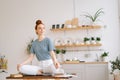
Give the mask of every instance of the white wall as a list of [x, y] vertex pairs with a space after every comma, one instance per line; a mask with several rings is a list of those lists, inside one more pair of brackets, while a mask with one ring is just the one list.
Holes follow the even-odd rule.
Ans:
[[[53, 35], [55, 34], [49, 30], [51, 25], [54, 24], [61, 24], [65, 22], [65, 20], [68, 20], [73, 18], [75, 12], [75, 17], [78, 17], [82, 22], [82, 18], [83, 17], [79, 16], [83, 14], [83, 12], [90, 12], [91, 14], [93, 13], [100, 8], [104, 8], [105, 13], [102, 18], [101, 16], [102, 21], [101, 24], [107, 26], [107, 28], [103, 28], [100, 32], [102, 37], [103, 44], [102, 48], [106, 49], [105, 50], [110, 52], [108, 61], [109, 60], [113, 60], [119, 54], [120, 48], [119, 43], [120, 37], [119, 39], [120, 33], [120, 31], [118, 17], [118, 5], [117, 0], [75, 0], [75, 11], [74, 13], [73, 6], [73, 0], [0, 0], [0, 53], [1, 53], [5, 54], [8, 59], [8, 72], [11, 73], [17, 73], [16, 66], [19, 62], [20, 63], [26, 59], [28, 55], [27, 55], [25, 50], [27, 45], [27, 41], [28, 43], [31, 38], [36, 38], [36, 35], [34, 31], [35, 21], [38, 19], [42, 19], [46, 26], [47, 30], [46, 35], [50, 37], [54, 40], [58, 35], [60, 36], [64, 37], [64, 33], [56, 33], [57, 35]], [[79, 54], [74, 54], [77, 56], [83, 59], [84, 59], [84, 54], [80, 54], [82, 53], [87, 53], [85, 52], [78, 52]], [[73, 53], [69, 53], [71, 54], [66, 54], [66, 56], [70, 57], [74, 55]], [[67, 35], [72, 37], [75, 35], [73, 34], [68, 32]], [[78, 32], [76, 32], [76, 37], [78, 37]], [[81, 36], [84, 35], [84, 31], [81, 35]], [[92, 58], [91, 56], [89, 60], [93, 59]]]

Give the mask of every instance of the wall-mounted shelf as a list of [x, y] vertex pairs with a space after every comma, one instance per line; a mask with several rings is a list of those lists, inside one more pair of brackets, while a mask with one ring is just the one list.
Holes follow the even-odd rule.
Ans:
[[102, 46], [102, 44], [98, 43], [96, 44], [90, 44], [78, 45], [73, 44], [71, 45], [65, 45], [55, 46], [56, 48], [60, 48], [73, 47], [93, 47], [98, 46]]
[[[62, 48], [66, 48], [67, 51], [70, 52], [85, 51], [103, 51], [103, 49], [98, 49], [100, 48], [94, 49], [90, 49], [93, 47], [99, 47], [103, 45], [101, 43], [91, 44], [93, 43], [88, 44], [84, 43], [85, 44], [76, 44], [72, 43], [68, 44], [70, 43], [64, 45], [63, 46], [61, 42], [60, 44], [56, 45], [58, 44], [55, 44], [55, 47], [59, 49]], [[80, 26], [68, 28], [65, 26], [63, 27], [65, 28], [59, 28], [49, 29], [53, 32], [55, 32], [59, 31], [57, 32], [62, 31], [68, 31], [81, 30], [86, 30], [86, 34], [88, 35], [89, 34], [88, 30], [93, 29], [98, 29], [103, 28], [99, 25], [93, 25], [95, 26], [89, 25], [83, 25], [81, 26]], [[84, 49], [79, 47], [87, 47]], [[66, 35], [66, 34], [67, 33], [63, 34]], [[66, 41], [65, 40], [65, 42], [66, 42]], [[67, 40], [67, 42], [68, 42], [68, 41]], [[73, 50], [73, 48], [74, 48], [74, 49]]]
[[98, 29], [102, 27], [100, 25], [92, 26], [88, 25], [90, 26], [86, 25], [88, 26], [79, 26], [75, 28], [65, 28], [67, 27], [63, 28], [53, 29], [49, 29], [52, 31], [63, 31], [76, 30], [89, 29]]
[[86, 51], [86, 52], [89, 51], [104, 51], [104, 49], [68, 49], [65, 51], [70, 52], [75, 52]]

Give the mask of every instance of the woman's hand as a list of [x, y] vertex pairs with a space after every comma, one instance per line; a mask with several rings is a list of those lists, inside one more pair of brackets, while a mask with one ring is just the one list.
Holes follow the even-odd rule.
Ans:
[[55, 67], [57, 70], [60, 66], [60, 64], [57, 60], [56, 62], [54, 62]]
[[19, 68], [23, 65], [19, 64], [17, 65], [17, 69], [19, 72]]
[[54, 52], [55, 51], [51, 51], [50, 53], [54, 64], [57, 70], [60, 66], [60, 63], [57, 61], [56, 56]]
[[28, 58], [27, 60], [26, 60], [22, 63], [17, 65], [17, 69], [19, 72], [19, 69], [21, 66], [26, 64], [32, 61], [34, 57], [34, 55], [35, 54], [31, 53]]

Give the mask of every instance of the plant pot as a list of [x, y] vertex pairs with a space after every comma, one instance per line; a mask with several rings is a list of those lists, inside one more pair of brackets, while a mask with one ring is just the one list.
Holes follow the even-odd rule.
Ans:
[[96, 20], [95, 22], [91, 22], [92, 27], [93, 26], [96, 26], [97, 24]]
[[90, 41], [84, 41], [86, 42], [84, 43], [89, 45], [90, 43]]
[[95, 40], [93, 40], [92, 39], [91, 44], [96, 44]]
[[102, 42], [100, 41], [96, 41], [96, 44], [100, 44]]
[[104, 62], [105, 60], [105, 58], [103, 57], [101, 57], [101, 61]]
[[102, 57], [101, 56], [100, 61], [105, 62], [107, 62], [107, 57]]
[[120, 74], [116, 74], [118, 75], [114, 75], [114, 80], [120, 80]]

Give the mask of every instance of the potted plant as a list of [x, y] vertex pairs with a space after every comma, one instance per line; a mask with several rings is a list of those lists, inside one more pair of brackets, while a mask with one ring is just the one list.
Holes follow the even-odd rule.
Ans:
[[88, 13], [87, 12], [84, 16], [90, 19], [92, 23], [92, 25], [95, 25], [95, 22], [98, 21], [100, 16], [104, 13], [103, 8], [101, 8], [97, 10], [94, 15], [92, 15]]
[[58, 54], [60, 53], [60, 49], [56, 49], [55, 51], [57, 55]]
[[30, 53], [30, 48], [31, 50], [32, 43], [34, 40], [35, 39], [31, 39], [27, 46], [27, 53]]
[[96, 37], [96, 43], [100, 43], [101, 39], [100, 37]]
[[90, 44], [90, 39], [86, 37], [84, 37], [84, 43], [86, 44]]
[[62, 62], [64, 61], [64, 55], [66, 52], [66, 50], [64, 49], [61, 50], [62, 56], [61, 54]]
[[113, 74], [115, 70], [119, 70], [120, 72], [120, 59], [117, 57], [114, 61], [110, 61], [111, 65], [111, 74]]
[[110, 60], [111, 66], [111, 74], [113, 74], [114, 78], [114, 80], [119, 80], [120, 78], [120, 59], [117, 57], [115, 60], [111, 61]]
[[65, 54], [66, 52], [65, 48], [64, 50], [63, 48], [61, 51], [62, 54]]
[[105, 58], [108, 56], [109, 52], [103, 52], [100, 57], [101, 57], [101, 61], [105, 61]]
[[91, 42], [92, 44], [96, 44], [95, 39], [94, 37], [91, 37]]

